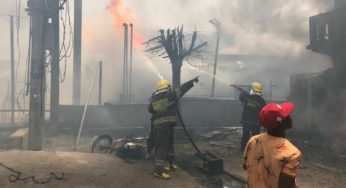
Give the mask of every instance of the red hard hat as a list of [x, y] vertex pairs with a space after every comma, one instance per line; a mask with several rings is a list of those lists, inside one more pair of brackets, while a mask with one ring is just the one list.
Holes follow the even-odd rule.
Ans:
[[294, 104], [290, 102], [285, 102], [280, 104], [273, 103], [269, 104], [262, 108], [262, 109], [260, 112], [260, 124], [268, 129], [273, 129], [277, 128], [280, 124], [282, 120], [290, 115], [294, 108]]

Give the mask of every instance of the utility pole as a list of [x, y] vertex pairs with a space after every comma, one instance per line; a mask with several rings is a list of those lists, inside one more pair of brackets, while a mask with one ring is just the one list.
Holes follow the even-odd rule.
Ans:
[[59, 97], [60, 71], [59, 63], [60, 55], [59, 32], [59, 1], [61, 0], [54, 0], [52, 7], [52, 9], [50, 12], [51, 23], [52, 29], [50, 30], [52, 33], [53, 38], [51, 54], [52, 55], [51, 62], [51, 88], [50, 107], [50, 119], [51, 123], [53, 126], [57, 126], [59, 121], [58, 120]]
[[270, 97], [270, 101], [272, 101], [272, 80], [270, 80], [270, 86], [269, 84], [270, 93], [269, 91]]
[[10, 34], [11, 52], [11, 122], [12, 126], [14, 123], [14, 119], [15, 101], [15, 70], [14, 53], [14, 16], [12, 15], [10, 15]]
[[82, 32], [81, 34], [82, 26], [82, 0], [74, 0], [74, 45], [73, 66], [73, 104], [75, 105], [79, 105], [80, 103], [81, 91], [80, 93], [81, 87], [81, 52], [82, 48], [81, 43], [81, 38]]
[[99, 92], [98, 101], [98, 105], [102, 105], [102, 73], [103, 75], [102, 70], [102, 61], [100, 61], [99, 64]]
[[270, 89], [269, 93], [270, 97], [269, 95], [270, 99], [271, 102], [272, 100], [272, 88], [276, 86], [276, 84], [274, 84], [273, 85], [272, 80], [270, 80], [269, 91]]
[[46, 8], [44, 0], [28, 0], [28, 11], [32, 21], [32, 40], [31, 63], [31, 70], [30, 75], [31, 79], [30, 90], [30, 100], [29, 123], [29, 129], [28, 150], [42, 150], [42, 128], [44, 124], [44, 115], [45, 105], [44, 107], [45, 91], [44, 89], [45, 85], [45, 76], [44, 53], [44, 40], [46, 16]]
[[220, 32], [221, 23], [217, 20], [215, 18], [209, 21], [209, 22], [215, 26], [217, 30], [217, 36], [216, 47], [214, 59], [214, 67], [213, 71], [212, 88], [211, 97], [214, 97], [215, 91], [215, 81], [217, 66], [218, 54], [219, 48]]

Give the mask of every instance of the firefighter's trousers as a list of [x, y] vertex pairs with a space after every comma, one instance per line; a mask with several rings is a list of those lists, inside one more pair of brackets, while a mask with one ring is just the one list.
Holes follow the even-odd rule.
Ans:
[[243, 131], [241, 145], [241, 149], [243, 152], [247, 143], [250, 138], [250, 137], [260, 134], [261, 127], [260, 125], [252, 124], [243, 124]]
[[163, 173], [163, 168], [166, 161], [172, 163], [174, 158], [174, 145], [173, 141], [174, 133], [174, 127], [175, 123], [165, 123], [163, 124], [154, 124], [154, 132], [156, 148], [155, 163], [155, 172], [159, 173]]

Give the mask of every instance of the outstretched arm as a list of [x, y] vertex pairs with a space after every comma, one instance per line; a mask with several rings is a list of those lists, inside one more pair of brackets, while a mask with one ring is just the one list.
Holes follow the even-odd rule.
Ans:
[[239, 96], [239, 100], [242, 102], [245, 102], [249, 96], [249, 94], [244, 90], [242, 91], [241, 92]]
[[186, 94], [194, 85], [194, 83], [198, 83], [199, 80], [197, 76], [196, 78], [195, 78], [191, 80], [186, 82], [179, 87], [180, 88], [175, 89], [172, 91], [171, 100], [176, 100], [180, 98]]

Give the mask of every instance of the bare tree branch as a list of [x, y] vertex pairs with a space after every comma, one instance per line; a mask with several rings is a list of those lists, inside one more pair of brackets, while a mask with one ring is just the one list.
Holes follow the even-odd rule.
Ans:
[[156, 41], [156, 40], [160, 39], [160, 36], [156, 36], [158, 37], [155, 37], [143, 43], [144, 44], [148, 45], [149, 44]]
[[[203, 43], [196, 46], [198, 40], [197, 31], [194, 31], [192, 35], [188, 35], [187, 39], [184, 38], [183, 25], [173, 29], [167, 29], [165, 34], [165, 30], [161, 29], [160, 31], [160, 35], [153, 38], [143, 44], [146, 44], [146, 48], [145, 52], [149, 52], [165, 59], [168, 57], [172, 65], [173, 77], [173, 86], [174, 88], [180, 85], [180, 79], [181, 67], [184, 60], [187, 60], [190, 65], [198, 67], [204, 67], [208, 66], [208, 63], [205, 63], [205, 58], [203, 57], [202, 48], [207, 46], [207, 42], [203, 42]], [[195, 62], [190, 59], [196, 58], [200, 64], [198, 65], [193, 63]], [[185, 44], [189, 43], [189, 45]]]
[[144, 50], [146, 51], [144, 52], [150, 52], [155, 50], [160, 49], [164, 46], [160, 45], [159, 45], [154, 47]]
[[182, 54], [180, 55], [184, 57], [189, 55], [194, 51], [196, 51], [206, 45], [207, 45], [207, 42], [205, 42], [201, 44], [194, 48], [190, 50], [186, 51]]

